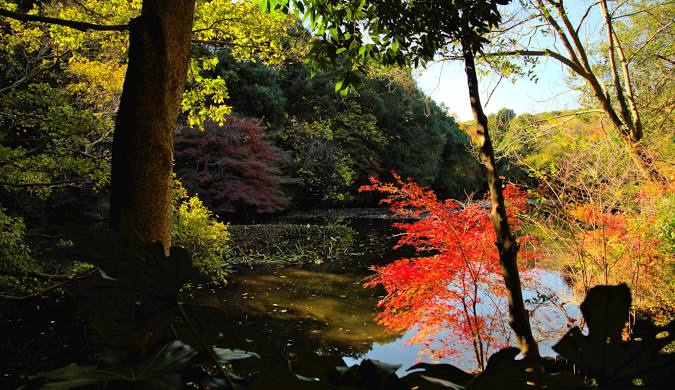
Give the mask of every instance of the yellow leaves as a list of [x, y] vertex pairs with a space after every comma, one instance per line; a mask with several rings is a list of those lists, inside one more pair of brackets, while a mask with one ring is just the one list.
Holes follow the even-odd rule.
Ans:
[[248, 1], [214, 0], [212, 1], [199, 1], [196, 6], [193, 31], [195, 39], [209, 41], [218, 41], [221, 46], [226, 46], [230, 48], [234, 57], [239, 61], [259, 59], [271, 65], [279, 65], [290, 55], [301, 55], [304, 51], [303, 45], [284, 45], [284, 40], [289, 38], [288, 30], [295, 25], [295, 20], [292, 16], [276, 13], [272, 15], [260, 13], [257, 7]]
[[116, 101], [118, 96], [121, 95], [126, 69], [126, 65], [115, 61], [109, 61], [103, 62], [90, 60], [86, 58], [69, 60], [66, 70], [74, 76], [74, 81], [67, 86], [68, 90], [80, 96], [83, 100], [102, 111], [107, 112], [114, 111], [115, 107], [107, 107], [107, 105]]
[[[79, 2], [82, 6], [74, 5], [54, 4], [41, 10], [43, 14], [59, 18], [101, 24], [127, 24], [131, 18], [139, 15], [142, 3], [140, 0], [83, 0]], [[63, 50], [71, 50], [75, 56], [85, 55], [92, 50], [98, 54], [102, 54], [109, 59], [116, 58], [120, 60], [125, 56], [128, 45], [128, 37], [126, 33], [106, 31], [91, 31], [83, 32], [60, 26], [50, 25], [49, 30], [54, 42]]]
[[[0, 29], [0, 49], [4, 51], [14, 52], [17, 47], [21, 47], [25, 50], [31, 52], [39, 50], [42, 44], [41, 39], [44, 33], [42, 29], [35, 25], [23, 23], [12, 19], [3, 18], [3, 22], [7, 24], [7, 29]], [[14, 2], [0, 1], [0, 7], [12, 11], [16, 11], [18, 6]], [[35, 8], [29, 13], [35, 13], [37, 8]]]
[[192, 59], [188, 73], [187, 88], [183, 95], [181, 104], [183, 111], [188, 114], [188, 122], [191, 127], [201, 127], [206, 120], [210, 119], [220, 124], [224, 122], [232, 110], [225, 102], [229, 97], [225, 80], [218, 76], [213, 77], [208, 75], [209, 71], [215, 70], [218, 63], [218, 57], [210, 57], [199, 59]]
[[[7, 28], [0, 30], [0, 49], [8, 52], [23, 51], [30, 57], [45, 56], [52, 64], [60, 57], [65, 60], [65, 70], [73, 76], [73, 81], [67, 88], [87, 102], [95, 105], [105, 113], [115, 112], [122, 87], [128, 53], [128, 33], [115, 31], [80, 31], [61, 26], [36, 23], [26, 23], [2, 19]], [[295, 18], [278, 12], [273, 15], [262, 13], [248, 1], [216, 0], [198, 0], [196, 5], [192, 39], [218, 42], [217, 46], [229, 48], [237, 60], [259, 60], [272, 65], [279, 65], [290, 56], [301, 56], [305, 49], [302, 40], [292, 42], [288, 31], [295, 26]], [[193, 59], [188, 76], [188, 83], [181, 107], [187, 114], [190, 125], [199, 126], [207, 119], [223, 122], [232, 109], [224, 103], [229, 99], [224, 79], [214, 75], [218, 61], [212, 50], [204, 50], [206, 58]], [[35, 7], [29, 12], [52, 17], [106, 25], [125, 24], [140, 14], [143, 0], [81, 0], [77, 2], [47, 2]], [[11, 10], [17, 8], [17, 2], [0, 0], [0, 6]]]
[[173, 192], [174, 205], [172, 219], [172, 239], [174, 244], [190, 250], [193, 260], [193, 264], [202, 274], [217, 284], [226, 284], [223, 255], [228, 250], [229, 231], [227, 225], [216, 220], [211, 212], [196, 195], [190, 197], [180, 181], [174, 180]]

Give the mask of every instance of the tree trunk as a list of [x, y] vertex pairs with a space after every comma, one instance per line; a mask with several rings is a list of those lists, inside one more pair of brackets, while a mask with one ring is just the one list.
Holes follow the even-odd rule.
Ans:
[[538, 346], [533, 337], [529, 321], [529, 316], [524, 306], [521, 285], [517, 263], [518, 244], [515, 237], [512, 233], [508, 222], [502, 189], [502, 183], [496, 171], [494, 152], [489, 134], [487, 118], [483, 111], [479, 95], [478, 81], [475, 68], [474, 51], [468, 43], [463, 43], [463, 53], [471, 106], [475, 123], [475, 130], [471, 133], [471, 137], [478, 149], [480, 158], [487, 171], [487, 179], [492, 207], [490, 215], [496, 234], [499, 257], [508, 297], [509, 313], [509, 323], [515, 334], [522, 353], [526, 356], [539, 356]]
[[130, 22], [129, 61], [113, 139], [111, 209], [111, 229], [119, 231], [127, 231], [132, 229], [145, 241], [161, 241], [167, 253], [170, 246], [171, 178], [173, 159], [173, 138], [182, 95], [184, 89], [189, 61], [194, 0], [144, 0], [141, 15]]
[[612, 105], [610, 99], [603, 90], [594, 75], [589, 75], [586, 79], [593, 93], [603, 110], [607, 115], [613, 126], [619, 134], [626, 148], [626, 150], [640, 172], [645, 179], [662, 186], [668, 186], [668, 179], [660, 172], [648, 150], [644, 146], [640, 137], [642, 137], [642, 131], [637, 133], [631, 129], [632, 123], [627, 124], [622, 121]]

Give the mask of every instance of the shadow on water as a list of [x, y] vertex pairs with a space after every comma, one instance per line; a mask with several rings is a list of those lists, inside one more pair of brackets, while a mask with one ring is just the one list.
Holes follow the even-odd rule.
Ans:
[[[378, 301], [386, 295], [383, 288], [364, 288], [363, 284], [372, 274], [370, 267], [375, 264], [386, 264], [398, 258], [412, 256], [410, 249], [390, 250], [397, 239], [398, 230], [391, 227], [391, 220], [378, 218], [352, 218], [348, 223], [357, 232], [356, 247], [347, 259], [300, 268], [265, 268], [245, 269], [233, 275], [228, 286], [222, 289], [197, 289], [193, 299], [198, 303], [221, 308], [230, 318], [232, 337], [225, 336], [228, 345], [256, 352], [264, 358], [263, 366], [285, 365], [292, 361], [312, 360], [312, 356], [332, 357], [351, 366], [365, 359], [375, 359], [390, 363], [402, 364], [399, 374], [420, 360], [432, 361], [419, 354], [423, 348], [443, 348], [440, 344], [425, 346], [406, 342], [416, 333], [414, 328], [402, 334], [389, 331], [375, 322]], [[557, 294], [568, 294], [569, 290], [558, 273], [539, 269], [536, 279]], [[543, 323], [548, 322], [550, 328], [564, 329], [565, 319], [556, 314], [556, 308], [540, 308], [535, 314]], [[451, 359], [452, 364], [467, 370], [475, 369], [473, 351], [460, 349]], [[544, 354], [552, 355], [551, 342], [544, 340], [542, 346]], [[565, 309], [571, 318], [577, 315], [577, 306], [570, 306]], [[560, 334], [544, 334], [545, 339], [555, 340]], [[525, 292], [526, 298], [537, 296], [534, 292]]]

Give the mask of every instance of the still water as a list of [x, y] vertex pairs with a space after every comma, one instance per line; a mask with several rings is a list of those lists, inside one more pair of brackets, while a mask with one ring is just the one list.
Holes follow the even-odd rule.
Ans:
[[[400, 333], [388, 331], [374, 321], [378, 312], [377, 303], [386, 294], [382, 288], [364, 288], [363, 283], [372, 275], [371, 266], [385, 264], [402, 256], [410, 256], [410, 252], [390, 250], [398, 232], [390, 227], [390, 221], [374, 220], [361, 222], [351, 224], [357, 233], [360, 247], [349, 259], [298, 268], [258, 268], [240, 271], [232, 276], [228, 288], [217, 290], [202, 289], [194, 296], [197, 302], [220, 308], [230, 316], [233, 327], [225, 338], [236, 344], [230, 346], [257, 352], [263, 359], [262, 366], [284, 365], [292, 361], [306, 362], [317, 356], [334, 358], [337, 363], [352, 365], [364, 359], [375, 359], [389, 363], [402, 365], [398, 373], [403, 374], [407, 368], [420, 361], [447, 362], [469, 371], [475, 370], [476, 364], [472, 350], [457, 345], [457, 353], [447, 360], [432, 360], [419, 352], [425, 348], [442, 348], [440, 344], [427, 346], [408, 343], [416, 329]], [[533, 313], [543, 355], [554, 355], [551, 347], [565, 330], [571, 319], [579, 318], [578, 307], [570, 302], [561, 307], [560, 303], [571, 301], [571, 292], [561, 276], [555, 271], [535, 269], [531, 279], [536, 281], [538, 292], [555, 293], [558, 297], [558, 306], [542, 305]], [[534, 298], [537, 293], [525, 290], [525, 299]]]

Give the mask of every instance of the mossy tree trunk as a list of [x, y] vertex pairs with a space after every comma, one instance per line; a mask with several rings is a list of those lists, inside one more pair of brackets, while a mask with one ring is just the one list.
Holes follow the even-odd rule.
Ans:
[[171, 177], [173, 161], [173, 139], [189, 62], [192, 25], [195, 0], [144, 0], [141, 15], [130, 22], [130, 41], [128, 66], [113, 139], [111, 209], [111, 228], [118, 231], [132, 229], [145, 241], [161, 241], [167, 252], [170, 245]]

